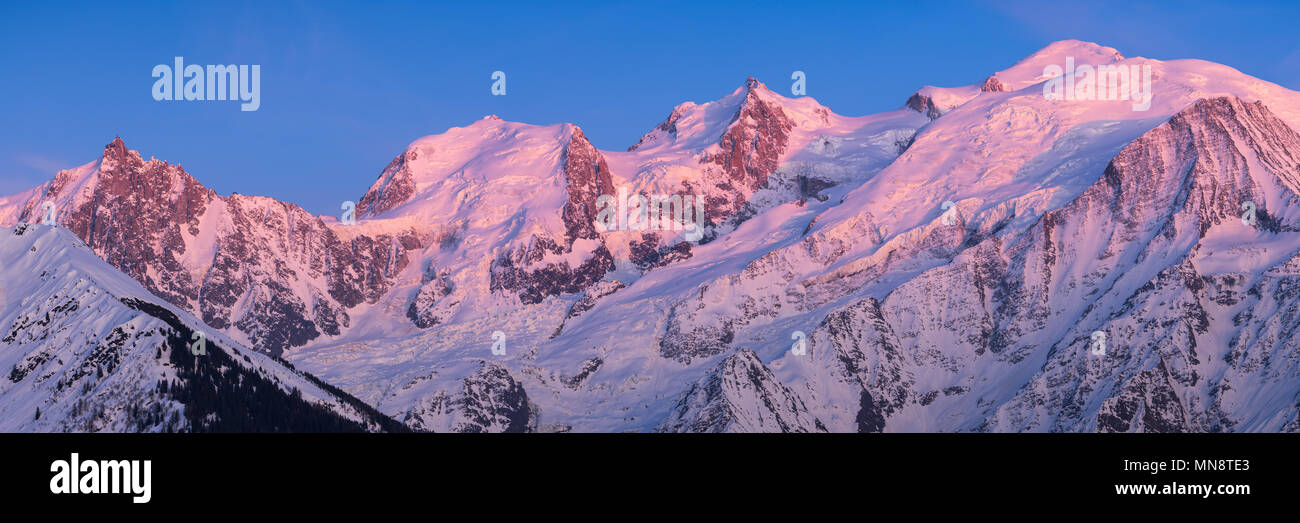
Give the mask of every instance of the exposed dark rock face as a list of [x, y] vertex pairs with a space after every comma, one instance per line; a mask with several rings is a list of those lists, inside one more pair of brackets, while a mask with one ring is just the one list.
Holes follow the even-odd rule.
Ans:
[[692, 244], [684, 241], [669, 245], [661, 245], [660, 235], [653, 233], [645, 233], [640, 240], [635, 240], [629, 245], [632, 263], [643, 271], [648, 271], [690, 258], [692, 251]]
[[832, 348], [840, 379], [860, 389], [856, 423], [858, 432], [879, 432], [884, 429], [887, 417], [904, 406], [911, 397], [915, 379], [908, 370], [907, 360], [901, 349], [901, 343], [893, 328], [885, 318], [879, 300], [868, 298], [828, 316], [819, 328], [825, 332]]
[[[936, 227], [906, 243], [897, 243], [885, 258], [801, 281], [792, 267], [839, 262], [847, 242], [872, 237], [870, 216], [754, 260], [741, 273], [709, 282], [670, 310], [660, 342], [660, 355], [686, 364], [730, 351], [743, 329], [782, 317], [788, 307], [805, 312], [917, 260], [944, 260], [889, 291], [883, 299], [867, 298], [833, 310], [807, 339], [817, 374], [808, 386], [792, 388], [820, 419], [840, 430], [909, 430], [929, 412], [967, 411], [969, 418], [944, 430], [1009, 431], [1221, 431], [1260, 426], [1258, 416], [1243, 419], [1241, 395], [1232, 391], [1243, 382], [1286, 398], [1298, 394], [1292, 369], [1300, 359], [1300, 256], [1283, 253], [1284, 262], [1262, 269], [1237, 269], [1214, 250], [1257, 233], [1242, 227], [1242, 201], [1258, 204], [1258, 232], [1273, 243], [1298, 230], [1289, 210], [1300, 202], [1300, 136], [1258, 103], [1222, 98], [1199, 101], [1122, 148], [1091, 187], [1024, 230], [1005, 230], [1005, 217], [982, 235], [957, 227]], [[983, 381], [990, 374], [1024, 376], [1014, 392]], [[1088, 353], [1091, 333], [1106, 333], [1109, 349], [1103, 356]], [[1255, 256], [1253, 247], [1236, 246], [1229, 256]], [[724, 296], [732, 305], [711, 309], [712, 296]], [[948, 381], [917, 383], [922, 376], [952, 376]], [[859, 398], [854, 409], [843, 407], [844, 397]]]
[[571, 376], [563, 376], [561, 380], [564, 385], [570, 389], [577, 390], [588, 378], [599, 370], [603, 366], [604, 360], [598, 357], [593, 357], [584, 361], [578, 372]]
[[590, 143], [579, 129], [574, 128], [572, 136], [564, 154], [564, 171], [568, 196], [562, 214], [569, 243], [578, 238], [598, 238], [594, 225], [597, 211], [596, 200], [602, 195], [613, 195], [615, 191], [612, 182], [609, 168], [603, 156]]
[[381, 173], [379, 178], [366, 193], [358, 204], [357, 211], [358, 217], [370, 216], [387, 211], [409, 200], [414, 193], [415, 187], [413, 174], [407, 167], [408, 162], [415, 161], [419, 156], [418, 150], [410, 149], [396, 157]]
[[826, 432], [825, 425], [809, 412], [802, 399], [782, 384], [751, 350], [742, 350], [724, 359], [709, 375], [690, 387], [673, 408], [668, 420], [657, 430], [665, 432]]
[[[665, 132], [671, 139], [675, 139], [678, 133], [676, 124], [678, 120], [692, 104], [683, 104], [674, 108], [667, 119], [654, 129]], [[648, 143], [656, 137], [653, 133], [647, 133], [635, 144], [629, 147], [627, 151], [633, 151]]]
[[569, 309], [566, 318], [572, 318], [578, 316], [594, 307], [597, 301], [625, 287], [622, 282], [614, 280], [615, 281], [603, 281], [594, 285], [585, 292], [582, 298]]
[[1161, 366], [1143, 371], [1126, 381], [1120, 392], [1104, 401], [1097, 416], [1097, 432], [1188, 432], [1194, 430], [1187, 422], [1183, 406], [1165, 368]]
[[855, 420], [857, 427], [857, 432], [864, 433], [882, 432], [885, 426], [885, 416], [874, 402], [869, 392], [865, 389], [862, 389], [859, 401], [859, 410]]
[[603, 244], [597, 246], [588, 258], [577, 267], [571, 267], [565, 262], [539, 264], [547, 255], [562, 256], [570, 252], [570, 247], [560, 245], [548, 238], [539, 238], [530, 245], [513, 250], [493, 261], [490, 285], [493, 292], [509, 292], [517, 295], [523, 304], [537, 304], [547, 297], [567, 293], [581, 292], [602, 279], [614, 265], [613, 257]]
[[[557, 239], [534, 236], [528, 244], [504, 252], [492, 262], [490, 288], [494, 292], [503, 292], [517, 295], [523, 304], [536, 304], [548, 297], [566, 293], [581, 292], [601, 280], [614, 266], [613, 258], [594, 226], [597, 213], [596, 200], [602, 195], [612, 195], [614, 191], [609, 169], [603, 157], [587, 140], [580, 130], [575, 128], [564, 152], [564, 172], [568, 196], [562, 215], [566, 230], [565, 238]], [[565, 261], [545, 261], [548, 256], [566, 258], [576, 249], [585, 249], [579, 253], [583, 261], [575, 268]], [[594, 242], [574, 243], [578, 240], [594, 240]]]
[[437, 272], [431, 267], [425, 271], [421, 288], [416, 297], [408, 307], [406, 315], [415, 325], [421, 328], [427, 328], [442, 323], [451, 315], [459, 300], [443, 301], [444, 298], [452, 294], [455, 289], [454, 283], [447, 272]]
[[795, 125], [785, 114], [780, 105], [766, 100], [757, 90], [767, 88], [751, 77], [745, 85], [747, 92], [727, 130], [718, 141], [720, 152], [700, 156], [700, 163], [716, 166], [718, 171], [706, 170], [700, 181], [704, 186], [702, 194], [690, 188], [685, 192], [706, 195], [705, 213], [708, 221], [718, 223], [740, 210], [748, 196], [766, 184], [768, 177], [778, 166], [778, 161], [788, 144], [789, 133]]
[[1004, 84], [994, 75], [987, 77], [981, 86], [981, 92], [1003, 92], [1007, 90]]
[[[372, 303], [389, 291], [397, 274], [410, 262], [408, 252], [420, 247], [419, 237], [412, 232], [398, 235], [358, 236], [344, 242], [318, 218], [296, 206], [268, 198], [237, 195], [221, 197], [197, 182], [179, 166], [155, 160], [144, 161], [118, 138], [106, 147], [96, 180], [72, 180], [74, 171], [63, 171], [50, 183], [48, 199], [70, 197], [74, 207], [63, 211], [58, 220], [108, 262], [137, 280], [153, 293], [196, 314], [212, 327], [242, 332], [255, 348], [274, 354], [325, 335], [336, 335], [351, 322], [346, 310], [366, 301]], [[38, 201], [27, 206], [22, 219], [33, 220], [40, 211]]]
[[462, 418], [455, 428], [455, 432], [486, 432], [491, 431], [510, 432], [529, 432], [533, 430], [532, 422], [534, 417], [525, 390], [510, 374], [505, 368], [495, 364], [485, 363], [480, 371], [464, 380], [463, 396], [459, 400], [458, 406]]
[[507, 369], [494, 363], [483, 362], [477, 371], [461, 380], [461, 389], [453, 393], [440, 392], [405, 413], [403, 421], [416, 430], [425, 431], [449, 430], [453, 432], [472, 433], [516, 433], [536, 431], [537, 413], [522, 385], [512, 377]]
[[925, 115], [932, 120], [937, 119], [943, 113], [930, 97], [917, 92], [906, 100], [905, 106], [920, 113]]
[[564, 325], [567, 321], [581, 315], [594, 307], [599, 300], [626, 287], [621, 281], [615, 280], [606, 280], [595, 283], [584, 292], [582, 297], [574, 305], [570, 307], [560, 325], [551, 336], [552, 339], [558, 336], [563, 332]]
[[692, 360], [710, 357], [725, 352], [733, 341], [735, 333], [732, 327], [733, 320], [727, 319], [719, 325], [710, 324], [694, 326], [689, 325], [689, 319], [704, 306], [702, 301], [687, 301], [674, 306], [670, 312], [665, 332], [659, 341], [659, 356], [690, 365]]

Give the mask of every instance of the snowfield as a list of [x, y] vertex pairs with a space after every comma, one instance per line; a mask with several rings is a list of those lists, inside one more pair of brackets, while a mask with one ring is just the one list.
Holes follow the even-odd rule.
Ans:
[[[62, 235], [82, 241], [80, 265], [120, 270], [103, 278], [173, 309], [193, 327], [205, 326], [296, 385], [298, 373], [259, 353], [282, 358], [412, 429], [429, 431], [740, 432], [1014, 431], [1193, 432], [1300, 431], [1300, 94], [1211, 62], [1124, 57], [1117, 49], [1063, 40], [966, 87], [921, 87], [898, 110], [858, 117], [840, 116], [810, 97], [784, 98], [753, 78], [717, 101], [681, 103], [627, 151], [598, 151], [574, 124], [538, 126], [487, 118], [411, 142], [359, 198], [355, 226], [268, 198], [215, 194], [177, 166], [148, 160], [114, 140], [100, 160], [60, 173], [43, 186], [0, 200], [0, 225], [37, 222], [43, 201], [56, 202]], [[706, 201], [704, 240], [686, 243], [680, 231], [596, 230], [597, 199], [623, 189], [629, 194], [698, 195]], [[1044, 96], [1045, 68], [1072, 64], [1150, 67], [1151, 107], [1135, 112], [1132, 100], [1052, 100]], [[68, 410], [50, 389], [0, 380], [0, 427], [16, 430], [137, 430], [119, 423], [92, 425], [61, 411], [49, 423], [30, 420], [37, 404]], [[65, 275], [57, 287], [33, 287], [9, 264], [3, 274], [7, 296], [28, 296], [0, 317], [6, 332], [35, 305], [96, 291]], [[162, 327], [113, 305], [114, 320], [68, 318], [89, 349], [120, 324], [141, 332]], [[14, 365], [67, 342], [29, 336], [0, 352], [0, 363]], [[144, 361], [135, 374], [120, 374], [120, 388], [148, 388], [167, 371]], [[57, 259], [23, 260], [25, 274], [75, 270]], [[349, 405], [340, 414], [375, 429], [383, 423]], [[304, 398], [330, 405], [330, 391], [302, 384]], [[794, 331], [807, 332], [807, 355], [790, 353]], [[1106, 334], [1105, 355], [1089, 350], [1096, 331]], [[0, 244], [17, 261], [27, 239]], [[496, 331], [505, 333], [505, 355], [492, 354]], [[1246, 201], [1258, 209], [1253, 226], [1241, 219]], [[943, 217], [948, 200], [956, 204], [951, 225]]]

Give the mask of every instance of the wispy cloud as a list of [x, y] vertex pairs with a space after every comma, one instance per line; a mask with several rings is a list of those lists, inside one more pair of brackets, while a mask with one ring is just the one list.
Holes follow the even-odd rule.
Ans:
[[996, 12], [1017, 23], [1032, 36], [1052, 40], [1074, 38], [1089, 41], [1121, 50], [1152, 41], [1178, 41], [1179, 36], [1171, 27], [1177, 24], [1152, 24], [1151, 20], [1167, 20], [1179, 15], [1172, 9], [1163, 9], [1158, 6], [1141, 4], [1133, 5], [1125, 4], [1122, 8], [1108, 9], [1082, 9], [1075, 3], [1047, 3], [1024, 0], [991, 0], [986, 3]]
[[14, 162], [31, 170], [31, 174], [43, 173], [47, 176], [51, 176], [60, 170], [67, 169], [75, 166], [70, 162], [34, 154], [21, 154], [13, 156]]
[[11, 156], [7, 172], [0, 173], [0, 195], [9, 195], [29, 189], [53, 177], [59, 170], [70, 168], [76, 166], [70, 162], [30, 153], [22, 153]]
[[1291, 89], [1300, 89], [1300, 48], [1297, 48], [1282, 59], [1278, 64], [1275, 72], [1278, 76], [1280, 84]]

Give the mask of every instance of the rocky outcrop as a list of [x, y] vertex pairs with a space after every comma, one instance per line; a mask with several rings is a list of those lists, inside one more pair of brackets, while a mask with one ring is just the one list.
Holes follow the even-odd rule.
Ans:
[[535, 304], [550, 296], [580, 292], [600, 281], [614, 266], [614, 260], [601, 235], [594, 228], [597, 214], [596, 200], [602, 195], [612, 195], [614, 191], [609, 168], [603, 157], [587, 140], [580, 130], [574, 128], [569, 142], [564, 150], [563, 171], [566, 185], [567, 199], [561, 215], [565, 226], [565, 237], [533, 236], [529, 243], [504, 252], [492, 262], [490, 287], [492, 291], [514, 294], [525, 304]]
[[[1221, 249], [1244, 256], [1254, 234], [1288, 234], [1296, 224], [1276, 218], [1271, 206], [1300, 205], [1300, 161], [1290, 151], [1300, 149], [1300, 137], [1260, 104], [1219, 98], [1199, 101], [1125, 147], [1112, 161], [1099, 180], [1067, 205], [1046, 213], [1030, 231], [995, 244], [993, 238], [953, 259], [953, 266], [932, 270], [898, 288], [885, 302], [886, 317], [909, 318], [904, 350], [925, 355], [957, 376], [993, 364], [999, 374], [1013, 374], [1028, 364], [1039, 368], [1010, 398], [983, 398], [984, 420], [971, 420], [971, 429], [1007, 431], [1217, 431], [1240, 427], [1246, 420], [1232, 391], [1239, 381], [1286, 396], [1300, 392], [1286, 382], [1286, 362], [1300, 361], [1300, 345], [1276, 335], [1279, 324], [1260, 310], [1293, 311], [1299, 307], [1290, 272], [1266, 260], [1276, 252], [1247, 263], [1241, 258], [1218, 258]], [[1242, 204], [1247, 200], [1259, 204], [1261, 218], [1255, 228], [1242, 225]], [[1256, 364], [1224, 369], [1219, 363], [1245, 353], [1257, 354]], [[985, 347], [994, 354], [990, 364], [968, 355]], [[1213, 319], [1232, 316], [1231, 324]]]
[[566, 183], [567, 199], [561, 214], [565, 225], [568, 244], [579, 238], [592, 239], [599, 237], [594, 226], [597, 215], [597, 199], [602, 195], [615, 195], [609, 167], [604, 158], [590, 143], [580, 129], [574, 128], [569, 144], [564, 150], [563, 171]]
[[211, 332], [195, 318], [149, 294], [139, 283], [102, 261], [66, 229], [37, 225], [22, 225], [0, 232], [0, 281], [6, 287], [23, 289], [22, 304], [0, 302], [0, 325], [4, 326], [0, 363], [9, 371], [0, 380], [0, 411], [12, 414], [0, 417], [0, 429], [9, 432], [311, 432], [408, 431], [403, 426], [351, 396], [275, 358], [249, 350]]
[[363, 197], [356, 208], [358, 218], [375, 215], [389, 210], [409, 200], [415, 192], [414, 174], [407, 168], [408, 162], [413, 162], [419, 158], [419, 149], [410, 149], [397, 156], [381, 173], [380, 176]]
[[406, 315], [415, 325], [421, 328], [428, 328], [441, 323], [450, 317], [460, 301], [454, 298], [447, 300], [443, 300], [454, 292], [456, 286], [447, 272], [438, 272], [435, 268], [431, 267], [425, 271], [419, 292], [415, 298], [408, 307]]
[[512, 377], [508, 369], [493, 363], [483, 362], [478, 370], [460, 381], [460, 389], [452, 393], [444, 391], [433, 395], [416, 405], [399, 418], [416, 430], [439, 432], [485, 433], [511, 433], [536, 431], [536, 413], [522, 385]]
[[745, 84], [746, 94], [726, 131], [718, 141], [718, 151], [702, 155], [698, 162], [714, 166], [716, 170], [706, 170], [698, 182], [706, 187], [688, 187], [686, 193], [706, 195], [705, 213], [708, 220], [717, 223], [737, 212], [752, 193], [765, 185], [769, 176], [778, 166], [778, 161], [788, 144], [788, 136], [794, 125], [780, 105], [766, 99], [760, 92], [768, 89], [752, 77]]
[[741, 350], [723, 360], [709, 375], [690, 387], [672, 409], [668, 419], [658, 430], [664, 432], [825, 432], [826, 428], [808, 409], [803, 400], [782, 384], [751, 350]]
[[[695, 103], [688, 102], [674, 107], [670, 114], [662, 123], [655, 127], [655, 130], [665, 133], [669, 140], [675, 139], [678, 133], [677, 124], [678, 119], [689, 109], [695, 106]], [[629, 147], [628, 152], [633, 151], [656, 140], [659, 135], [654, 133], [647, 133], [635, 144]]]
[[980, 90], [982, 92], [1004, 92], [1008, 90], [1003, 83], [998, 79], [996, 75], [990, 75], [982, 84]]
[[[1235, 392], [1239, 386], [1289, 399], [1300, 393], [1295, 370], [1300, 359], [1300, 273], [1293, 249], [1283, 248], [1297, 231], [1294, 211], [1300, 204], [1300, 137], [1261, 104], [1218, 97], [1197, 102], [1125, 146], [1088, 189], [1023, 230], [992, 226], [988, 233], [970, 234], [960, 213], [955, 226], [933, 225], [867, 262], [844, 262], [845, 250], [828, 231], [810, 236], [801, 244], [767, 254], [737, 274], [709, 282], [668, 311], [659, 355], [687, 364], [730, 351], [748, 328], [812, 310], [914, 263], [938, 263], [891, 289], [883, 299], [869, 298], [836, 307], [809, 336], [810, 363], [788, 356], [780, 363], [807, 368], [788, 386], [830, 430], [1115, 431], [1189, 431], [1278, 430], [1296, 414], [1294, 402], [1262, 406]], [[870, 237], [871, 221], [867, 215], [842, 227], [850, 237]], [[840, 268], [803, 281], [795, 267], [834, 265]], [[1243, 225], [1242, 203], [1256, 203], [1257, 223]]]
[[523, 304], [535, 304], [550, 296], [580, 292], [602, 280], [604, 276], [614, 265], [613, 257], [603, 244], [597, 244], [593, 250], [584, 254], [591, 256], [575, 267], [565, 260], [547, 262], [547, 258], [561, 258], [573, 252], [572, 247], [559, 244], [549, 238], [537, 238], [530, 244], [510, 251], [493, 261], [491, 272], [491, 288], [493, 292], [503, 292], [517, 295]]
[[410, 262], [409, 252], [421, 246], [416, 233], [359, 235], [344, 241], [317, 217], [294, 205], [268, 198], [239, 195], [220, 197], [176, 165], [157, 160], [144, 161], [119, 138], [107, 145], [96, 169], [88, 174], [73, 170], [60, 172], [46, 187], [44, 197], [28, 202], [21, 219], [35, 222], [43, 201], [60, 202], [59, 224], [71, 230], [104, 259], [169, 302], [201, 316], [212, 327], [234, 333], [258, 349], [274, 354], [326, 335], [336, 335], [351, 322], [347, 310], [362, 303], [372, 303], [388, 292], [400, 271]]
[[925, 115], [932, 120], [936, 119], [942, 115], [942, 111], [935, 103], [932, 98], [917, 92], [910, 96], [905, 103], [905, 107]]
[[1098, 412], [1096, 431], [1101, 432], [1187, 432], [1193, 429], [1188, 423], [1174, 384], [1170, 383], [1170, 377], [1163, 366], [1142, 371], [1124, 383], [1119, 393], [1104, 400]]

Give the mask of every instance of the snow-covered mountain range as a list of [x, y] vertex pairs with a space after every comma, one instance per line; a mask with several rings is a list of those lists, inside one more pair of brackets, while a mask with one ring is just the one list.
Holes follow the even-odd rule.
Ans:
[[241, 346], [145, 290], [140, 284], [100, 259], [87, 245], [65, 228], [45, 225], [23, 224], [0, 231], [0, 288], [4, 289], [4, 301], [0, 303], [0, 321], [5, 327], [0, 339], [0, 365], [9, 372], [0, 380], [0, 431], [113, 431], [403, 431], [407, 428], [354, 398], [283, 361]]
[[[97, 159], [21, 194], [0, 198], [0, 223], [15, 232], [0, 240], [7, 300], [0, 327], [16, 336], [0, 345], [0, 364], [14, 360], [15, 375], [0, 388], [0, 425], [10, 430], [149, 430], [193, 428], [180, 422], [87, 421], [64, 404], [92, 397], [30, 382], [32, 372], [63, 379], [67, 371], [42, 370], [53, 359], [84, 362], [121, 325], [134, 321], [140, 356], [186, 328], [210, 329], [230, 351], [257, 356], [255, 366], [326, 410], [372, 430], [393, 430], [385, 415], [418, 431], [1297, 431], [1300, 424], [1300, 103], [1300, 93], [1200, 60], [1125, 58], [1116, 49], [1063, 40], [964, 88], [922, 87], [894, 111], [857, 118], [838, 115], [809, 97], [786, 98], [753, 78], [715, 102], [681, 104], [626, 151], [599, 151], [574, 124], [539, 126], [488, 118], [411, 142], [357, 201], [355, 225], [269, 198], [216, 194], [175, 164], [144, 158], [116, 138]], [[1150, 107], [1137, 111], [1129, 99], [1054, 99], [1045, 95], [1046, 69], [1067, 64], [1150, 68]], [[704, 214], [698, 239], [676, 228], [601, 227], [609, 195], [699, 197]], [[153, 375], [171, 376], [163, 358], [137, 361], [107, 374], [170, 414]], [[86, 293], [96, 297], [112, 321], [65, 315], [58, 340], [32, 332], [32, 320]], [[78, 257], [27, 257], [28, 243], [43, 241]], [[50, 285], [28, 289], [36, 273], [53, 274]], [[83, 285], [67, 271], [113, 282]], [[59, 228], [37, 225], [49, 212]], [[40, 404], [44, 423], [25, 413]], [[169, 310], [171, 323], [145, 311]]]

